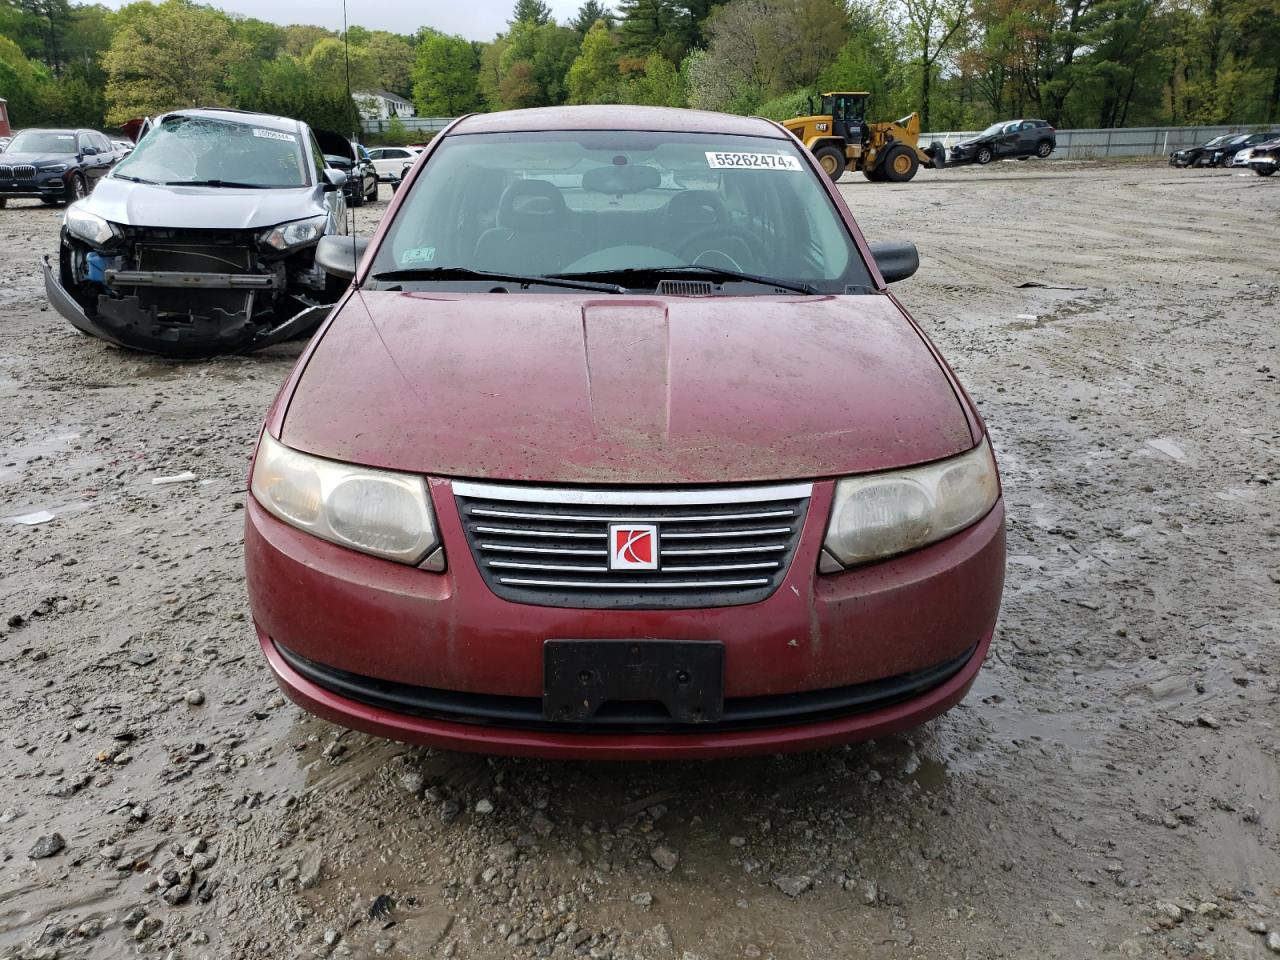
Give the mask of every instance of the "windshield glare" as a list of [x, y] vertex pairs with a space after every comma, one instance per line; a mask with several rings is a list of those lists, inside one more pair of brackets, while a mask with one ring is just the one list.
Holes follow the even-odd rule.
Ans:
[[15, 135], [4, 151], [11, 154], [28, 153], [42, 153], [66, 155], [76, 154], [76, 138], [73, 132], [45, 131], [23, 131]]
[[[379, 247], [371, 274], [450, 267], [526, 276], [569, 275], [698, 265], [807, 284], [820, 291], [842, 293], [846, 284], [869, 286], [871, 281], [849, 233], [812, 170], [792, 143], [781, 139], [660, 132], [574, 131], [449, 136], [433, 155]], [[740, 292], [769, 293], [766, 286]]]
[[131, 154], [117, 165], [113, 175], [167, 184], [216, 180], [249, 184], [270, 189], [307, 186], [306, 168], [298, 135], [243, 123], [205, 117], [171, 116], [150, 131], [137, 145]]
[[1000, 122], [992, 125], [985, 129], [979, 136], [987, 136], [1001, 133], [1005, 126], [1005, 122]]

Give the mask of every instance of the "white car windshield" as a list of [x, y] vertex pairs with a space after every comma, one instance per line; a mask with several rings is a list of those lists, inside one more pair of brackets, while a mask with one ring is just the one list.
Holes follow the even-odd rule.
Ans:
[[308, 185], [306, 166], [298, 134], [255, 125], [251, 120], [241, 123], [201, 116], [174, 115], [167, 117], [138, 143], [132, 153], [115, 167], [113, 176], [151, 183], [242, 186], [261, 188], [294, 188]]
[[872, 281], [850, 234], [809, 160], [788, 140], [757, 137], [639, 131], [569, 131], [449, 136], [431, 157], [379, 247], [372, 274], [459, 268], [531, 276], [588, 276], [695, 266], [777, 278], [825, 292], [843, 293], [847, 285], [868, 286]]

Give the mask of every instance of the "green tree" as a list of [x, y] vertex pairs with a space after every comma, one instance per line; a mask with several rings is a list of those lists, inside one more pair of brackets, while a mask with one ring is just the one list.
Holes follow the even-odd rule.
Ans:
[[575, 15], [569, 22], [569, 26], [584, 38], [597, 21], [602, 21], [608, 29], [612, 30], [615, 18], [611, 10], [598, 0], [586, 0]]
[[40, 104], [44, 91], [52, 85], [47, 69], [29, 60], [17, 43], [5, 36], [0, 36], [0, 87], [8, 101], [8, 109], [14, 129], [42, 120]]
[[552, 19], [550, 7], [542, 0], [516, 0], [511, 19], [508, 24], [512, 26], [523, 23], [529, 23], [539, 26], [550, 23]]
[[518, 92], [518, 96], [499, 95], [503, 106], [508, 109], [518, 106], [543, 106], [563, 103], [567, 95], [566, 77], [580, 48], [578, 36], [572, 29], [549, 22], [539, 25], [529, 21], [515, 23], [507, 36], [499, 64], [501, 74], [500, 87], [506, 82], [507, 74], [518, 64], [524, 64], [517, 79], [507, 85], [508, 92]]
[[919, 73], [919, 107], [922, 129], [929, 130], [932, 88], [933, 83], [951, 49], [965, 39], [962, 29], [968, 22], [969, 0], [900, 0], [904, 21], [903, 35], [906, 46], [913, 51], [913, 66]]
[[569, 103], [578, 104], [616, 102], [619, 84], [618, 55], [615, 41], [604, 19], [598, 19], [586, 33], [579, 53], [568, 71], [566, 82]]
[[459, 36], [450, 36], [431, 30], [424, 31], [416, 49], [416, 59], [413, 71], [413, 96], [418, 113], [425, 116], [455, 116], [475, 110], [479, 106], [480, 92], [478, 84], [479, 66], [475, 52], [470, 42]]
[[108, 105], [107, 120], [112, 123], [165, 110], [196, 105], [226, 103], [232, 64], [246, 57], [245, 46], [235, 37], [228, 17], [211, 9], [192, 6], [179, 0], [170, 0], [151, 9], [149, 16], [119, 28], [103, 60], [109, 77], [105, 93]]
[[682, 36], [679, 13], [673, 0], [620, 0], [618, 7], [621, 18], [620, 28], [623, 48], [627, 53], [644, 57], [655, 51], [666, 53], [671, 51], [678, 60], [682, 52]]
[[415, 44], [403, 37], [386, 31], [374, 31], [362, 46], [362, 52], [369, 62], [374, 86], [404, 96], [409, 96], [413, 90], [416, 59]]
[[646, 58], [642, 72], [627, 80], [621, 89], [621, 103], [657, 106], [680, 107], [687, 105], [680, 75], [675, 66], [659, 53], [653, 52]]
[[311, 49], [304, 61], [305, 68], [322, 84], [332, 90], [346, 90], [349, 76], [350, 88], [353, 92], [369, 91], [377, 87], [376, 73], [373, 62], [363, 47], [346, 45], [339, 38], [327, 37], [319, 40]]

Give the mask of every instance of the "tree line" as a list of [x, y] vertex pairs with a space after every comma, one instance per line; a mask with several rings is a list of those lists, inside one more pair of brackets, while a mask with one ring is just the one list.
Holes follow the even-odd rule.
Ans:
[[64, 0], [0, 0], [0, 89], [15, 124], [115, 125], [132, 117], [190, 105], [224, 105], [284, 114], [330, 129], [356, 130], [359, 116], [347, 88], [388, 91], [412, 99], [420, 115], [435, 116], [570, 103], [603, 103], [681, 106], [784, 118], [807, 111], [807, 97], [826, 89], [869, 90], [875, 118], [893, 118], [918, 110], [925, 129], [970, 129], [1007, 117], [1034, 116], [1061, 127], [1280, 122], [1280, 0], [616, 0], [616, 8], [587, 0], [567, 23], [558, 23], [543, 0], [517, 0], [505, 29], [490, 41], [472, 41], [424, 26], [410, 34], [351, 27], [345, 35], [313, 25], [281, 26], [182, 0], [140, 0], [116, 10]]

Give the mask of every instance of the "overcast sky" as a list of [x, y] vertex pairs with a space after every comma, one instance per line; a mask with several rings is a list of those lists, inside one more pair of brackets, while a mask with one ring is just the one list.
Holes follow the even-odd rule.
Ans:
[[[506, 22], [514, 5], [514, 0], [428, 0], [418, 3], [407, 3], [402, 0], [348, 0], [347, 11], [349, 24], [412, 35], [420, 26], [429, 26], [450, 34], [459, 34], [471, 40], [488, 40], [507, 26]], [[232, 13], [242, 14], [281, 24], [315, 24], [333, 29], [342, 29], [342, 0], [253, 0], [214, 0], [210, 5]], [[581, 0], [547, 0], [557, 20], [563, 23], [577, 11]], [[119, 8], [126, 0], [106, 0], [108, 6]]]

